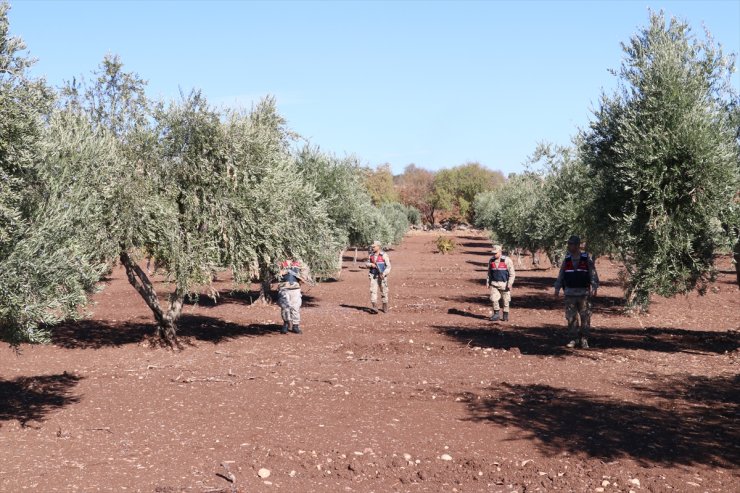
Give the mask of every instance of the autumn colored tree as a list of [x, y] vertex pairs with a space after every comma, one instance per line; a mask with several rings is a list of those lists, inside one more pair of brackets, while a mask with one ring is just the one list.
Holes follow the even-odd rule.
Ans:
[[377, 205], [381, 205], [385, 203], [397, 202], [399, 197], [394, 185], [393, 174], [389, 164], [384, 164], [374, 169], [367, 168], [365, 171], [365, 186], [371, 197], [373, 204]]

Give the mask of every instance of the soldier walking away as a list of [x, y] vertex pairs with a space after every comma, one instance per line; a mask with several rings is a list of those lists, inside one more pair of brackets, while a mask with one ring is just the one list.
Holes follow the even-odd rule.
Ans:
[[581, 241], [579, 236], [574, 235], [569, 238], [567, 245], [568, 252], [561, 266], [559, 274], [555, 284], [555, 295], [559, 296], [560, 290], [564, 289], [565, 301], [565, 314], [568, 324], [568, 340], [567, 347], [574, 348], [579, 341], [582, 348], [587, 349], [590, 332], [591, 306], [591, 298], [597, 296], [599, 281], [597, 272], [593, 261], [587, 252], [581, 251]]
[[301, 282], [304, 280], [302, 274], [303, 267], [301, 262], [289, 258], [280, 263], [280, 280], [278, 286], [278, 302], [281, 309], [281, 314], [283, 321], [281, 333], [286, 334], [290, 331], [298, 334], [302, 333], [300, 326], [300, 310], [302, 303]]
[[373, 311], [377, 313], [378, 291], [380, 291], [382, 303], [382, 312], [387, 313], [389, 309], [389, 291], [387, 278], [391, 271], [391, 263], [387, 252], [383, 251], [380, 241], [374, 241], [371, 246], [371, 252], [365, 267], [369, 269], [370, 289], [370, 299]]
[[[493, 245], [493, 255], [489, 261], [488, 266], [488, 272], [486, 284], [490, 291], [490, 299], [492, 303], [493, 312], [489, 320], [494, 321], [502, 320], [509, 321], [509, 310], [511, 298], [511, 289], [515, 280], [515, 271], [513, 262], [509, 257], [502, 254], [502, 249], [501, 245]], [[503, 305], [503, 316], [500, 315], [501, 301]]]

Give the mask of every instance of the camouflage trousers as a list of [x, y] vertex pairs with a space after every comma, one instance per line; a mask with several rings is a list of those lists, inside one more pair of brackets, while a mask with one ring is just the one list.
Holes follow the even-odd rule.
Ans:
[[585, 295], [583, 296], [565, 296], [565, 314], [568, 325], [568, 338], [574, 340], [578, 337], [588, 337], [590, 334], [591, 308], [591, 303], [589, 297]]
[[280, 289], [278, 295], [278, 303], [281, 309], [281, 315], [284, 322], [292, 322], [294, 326], [300, 324], [300, 310], [302, 303], [302, 295], [300, 289]]
[[511, 292], [502, 288], [496, 287], [492, 285], [490, 288], [490, 299], [492, 303], [494, 311], [499, 311], [501, 303], [503, 304], [503, 311], [508, 313], [511, 299]]
[[370, 299], [371, 303], [377, 303], [378, 299], [378, 291], [380, 291], [381, 297], [383, 303], [389, 303], [389, 291], [388, 282], [386, 277], [380, 278], [380, 276], [376, 277], [370, 276]]

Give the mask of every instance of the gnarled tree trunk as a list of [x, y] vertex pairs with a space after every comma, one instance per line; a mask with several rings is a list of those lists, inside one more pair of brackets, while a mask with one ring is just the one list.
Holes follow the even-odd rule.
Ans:
[[257, 301], [262, 304], [271, 304], [271, 287], [272, 277], [269, 269], [264, 266], [260, 266], [260, 292]]
[[735, 265], [736, 275], [736, 279], [739, 286], [740, 284], [740, 236], [734, 246], [733, 253], [733, 257]]
[[128, 252], [124, 251], [120, 254], [121, 262], [125, 269], [129, 282], [138, 292], [153, 312], [157, 325], [157, 335], [163, 342], [171, 347], [180, 347], [176, 334], [177, 329], [176, 323], [181, 313], [184, 300], [184, 294], [179, 288], [170, 295], [169, 306], [166, 312], [162, 308], [155, 290], [147, 274], [131, 257]]

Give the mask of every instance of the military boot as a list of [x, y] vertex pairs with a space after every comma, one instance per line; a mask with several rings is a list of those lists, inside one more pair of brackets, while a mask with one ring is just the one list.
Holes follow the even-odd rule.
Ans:
[[503, 313], [502, 321], [509, 321], [509, 312], [505, 311]]
[[377, 313], [377, 303], [375, 302], [373, 302], [371, 303], [372, 307], [371, 309], [372, 313]]
[[494, 310], [494, 311], [491, 317], [490, 316], [490, 321], [499, 321], [500, 319], [500, 317], [499, 310]]
[[389, 309], [388, 307], [388, 303], [386, 302], [385, 301], [382, 305], [382, 309], [383, 313], [387, 313]]
[[284, 322], [282, 327], [280, 331], [281, 334], [288, 334], [289, 324], [288, 322]]
[[590, 348], [589, 347], [588, 341], [586, 337], [581, 337], [580, 342], [581, 348], [586, 349]]
[[302, 330], [301, 330], [299, 325], [298, 324], [294, 324], [292, 328], [292, 332], [293, 332], [296, 334], [302, 334]]

